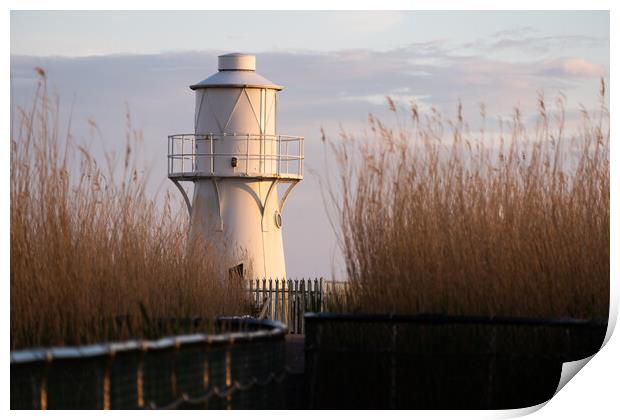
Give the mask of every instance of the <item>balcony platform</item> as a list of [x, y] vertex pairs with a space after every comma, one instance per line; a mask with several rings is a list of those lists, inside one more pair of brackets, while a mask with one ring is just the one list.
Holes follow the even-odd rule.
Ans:
[[[209, 133], [207, 134], [177, 134], [168, 136], [168, 178], [174, 181], [194, 181], [207, 178], [223, 179], [228, 178], [236, 178], [260, 180], [300, 181], [303, 177], [304, 155], [304, 138], [300, 136], [253, 134], [225, 133], [219, 134]], [[234, 167], [230, 162], [235, 159]]]
[[222, 179], [233, 178], [263, 181], [262, 180], [268, 181], [273, 180], [285, 180], [298, 181], [303, 179], [303, 175], [287, 173], [273, 174], [267, 174], [251, 173], [247, 174], [243, 173], [239, 173], [232, 175], [225, 175], [208, 172], [200, 172], [197, 171], [193, 172], [178, 172], [168, 173], [168, 178], [180, 181], [193, 181], [210, 178]]

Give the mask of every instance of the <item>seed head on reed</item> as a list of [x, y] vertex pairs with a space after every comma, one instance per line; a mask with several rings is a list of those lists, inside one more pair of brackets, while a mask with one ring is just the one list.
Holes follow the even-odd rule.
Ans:
[[248, 313], [242, 279], [229, 279], [226, 261], [205, 243], [187, 244], [188, 222], [185, 213], [173, 214], [169, 196], [160, 204], [146, 193], [146, 180], [137, 164], [134, 147], [138, 134], [128, 121], [128, 138], [120, 172], [115, 172], [115, 158], [107, 153], [107, 173], [86, 148], [74, 143], [68, 133], [66, 140], [61, 138], [57, 102], [51, 101], [47, 94], [45, 71], [36, 69], [41, 77], [31, 110], [18, 110], [21, 123], [16, 137], [11, 140], [10, 208], [11, 226], [10, 238], [11, 256], [11, 349], [29, 346], [75, 344], [175, 332], [164, 328], [153, 329], [154, 319], [198, 317], [211, 319], [219, 315], [234, 315]]
[[[594, 119], [585, 111], [581, 129], [566, 133], [564, 119], [564, 97], [558, 97], [555, 110], [550, 109], [544, 97], [540, 96], [538, 121], [534, 128], [526, 128], [520, 109], [516, 108], [510, 122], [502, 122], [498, 134], [486, 133], [484, 127], [472, 134], [464, 118], [463, 107], [459, 104], [455, 123], [449, 123], [434, 107], [426, 116], [412, 107], [410, 124], [405, 129], [397, 119], [399, 134], [375, 117], [370, 120], [371, 137], [361, 138], [349, 133], [342, 137], [348, 141], [326, 141], [339, 160], [339, 184], [331, 187], [329, 197], [334, 209], [332, 216], [344, 255], [349, 283], [345, 299], [340, 299], [335, 310], [367, 312], [430, 313], [575, 317], [607, 317], [609, 301], [609, 122], [604, 97]], [[483, 105], [480, 112], [486, 118], [488, 111]]]

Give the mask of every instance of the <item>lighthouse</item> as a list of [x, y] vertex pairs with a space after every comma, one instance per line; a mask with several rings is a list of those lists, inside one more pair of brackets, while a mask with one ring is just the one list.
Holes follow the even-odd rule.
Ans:
[[[270, 81], [256, 72], [256, 56], [246, 54], [234, 53], [218, 56], [218, 72], [190, 87], [195, 93], [194, 133], [168, 135], [168, 176], [182, 194], [190, 215], [190, 239], [202, 239], [224, 253], [230, 264], [229, 270], [250, 278], [286, 278], [282, 233], [282, 214], [286, 201], [295, 185], [303, 179], [304, 137], [280, 135], [277, 131], [278, 94], [284, 88]], [[192, 200], [181, 182], [192, 182], [194, 186]]]

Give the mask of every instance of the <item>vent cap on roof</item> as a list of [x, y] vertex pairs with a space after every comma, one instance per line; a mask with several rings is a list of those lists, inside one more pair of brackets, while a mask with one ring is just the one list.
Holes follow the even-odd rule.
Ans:
[[265, 88], [269, 89], [282, 90], [282, 86], [277, 85], [256, 72], [256, 58], [254, 55], [239, 53], [233, 53], [218, 56], [218, 72], [199, 82], [190, 86], [192, 90], [208, 88], [250, 87], [255, 88]]
[[230, 53], [232, 54], [220, 55], [218, 58], [218, 70], [223, 71], [256, 71], [256, 58], [254, 55], [239, 53]]

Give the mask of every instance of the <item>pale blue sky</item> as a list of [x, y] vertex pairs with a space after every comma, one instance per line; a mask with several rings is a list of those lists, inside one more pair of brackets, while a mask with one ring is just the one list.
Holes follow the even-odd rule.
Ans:
[[284, 213], [284, 236], [288, 275], [293, 277], [324, 276], [342, 272], [335, 240], [324, 209], [316, 173], [324, 174], [324, 150], [319, 138], [321, 126], [334, 138], [342, 127], [349, 131], [364, 130], [369, 112], [392, 121], [385, 104], [385, 95], [392, 95], [403, 107], [415, 98], [423, 110], [433, 106], [451, 116], [462, 101], [466, 118], [476, 126], [480, 102], [486, 103], [489, 118], [509, 114], [517, 104], [528, 119], [534, 112], [539, 91], [550, 97], [560, 92], [566, 94], [569, 122], [577, 117], [580, 104], [595, 107], [600, 77], [609, 76], [609, 14], [605, 12], [474, 12], [11, 12], [11, 69], [12, 95], [15, 106], [28, 104], [36, 85], [35, 66], [45, 67], [51, 87], [60, 94], [62, 115], [67, 116], [73, 102], [73, 134], [95, 145], [87, 120], [96, 119], [107, 149], [123, 150], [126, 104], [131, 110], [135, 127], [142, 130], [145, 140], [144, 157], [151, 167], [152, 189], [179, 195], [166, 177], [166, 135], [193, 130], [194, 97], [188, 86], [215, 72], [218, 53], [240, 51], [257, 54], [257, 72], [286, 88], [279, 94], [279, 133], [306, 136], [306, 169], [313, 169], [292, 193]]
[[[475, 11], [393, 11], [326, 12], [214, 11], [132, 11], [73, 11], [13, 11], [11, 15], [11, 54], [77, 56], [124, 53], [137, 54], [211, 49], [255, 51], [297, 51], [301, 50], [328, 51], [347, 49], [389, 50], [413, 43], [431, 40], [453, 40], [461, 43], [472, 42], [497, 33], [514, 36], [523, 28], [538, 36], [564, 36], [577, 34], [607, 38], [609, 33], [608, 12], [556, 11], [479, 12]], [[527, 53], [514, 51], [513, 59], [526, 58]]]

